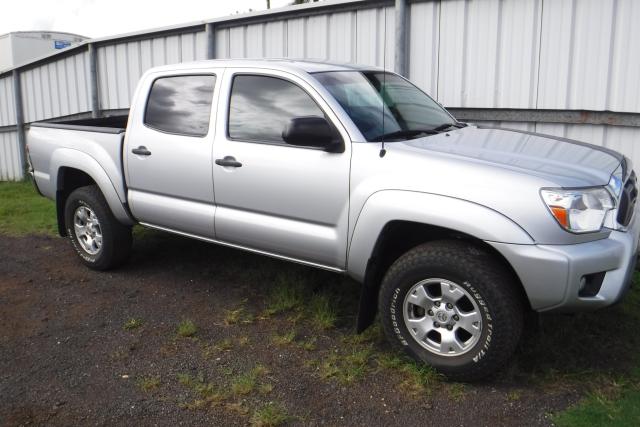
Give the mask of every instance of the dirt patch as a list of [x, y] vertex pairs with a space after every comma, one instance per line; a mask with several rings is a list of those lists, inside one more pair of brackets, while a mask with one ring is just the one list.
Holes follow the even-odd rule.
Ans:
[[[353, 326], [358, 294], [357, 285], [337, 275], [164, 234], [144, 233], [136, 241], [131, 262], [117, 271], [102, 273], [90, 271], [78, 262], [68, 243], [64, 239], [34, 236], [17, 238], [0, 235], [0, 424], [76, 425], [81, 424], [116, 425], [243, 425], [260, 422], [277, 408], [289, 424], [322, 425], [549, 425], [548, 413], [563, 409], [578, 399], [580, 393], [571, 387], [551, 387], [508, 369], [496, 379], [476, 385], [452, 385], [438, 380], [421, 388], [412, 387], [406, 372], [375, 362], [392, 356], [391, 350], [378, 338], [354, 347]], [[268, 296], [282, 273], [312, 278], [317, 287], [331, 286], [340, 289], [337, 328], [325, 330], [298, 313], [265, 314]], [[176, 331], [180, 322], [189, 319], [198, 329], [192, 337], [180, 337]], [[351, 362], [356, 364], [352, 377], [340, 373]], [[515, 364], [529, 363], [524, 349]], [[555, 362], [559, 370], [564, 362], [561, 358]]]

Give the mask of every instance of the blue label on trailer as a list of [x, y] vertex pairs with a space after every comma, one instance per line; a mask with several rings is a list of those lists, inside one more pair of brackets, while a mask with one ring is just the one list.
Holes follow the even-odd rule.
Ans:
[[70, 46], [71, 44], [71, 42], [67, 41], [56, 40], [55, 39], [54, 44], [55, 49], [63, 49]]

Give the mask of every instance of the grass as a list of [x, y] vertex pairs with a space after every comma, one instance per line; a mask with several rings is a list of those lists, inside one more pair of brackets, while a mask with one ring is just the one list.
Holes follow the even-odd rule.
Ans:
[[228, 326], [238, 324], [240, 323], [245, 324], [249, 324], [253, 322], [254, 318], [252, 314], [247, 312], [245, 308], [242, 306], [234, 310], [225, 310], [224, 324]]
[[266, 310], [267, 314], [277, 314], [301, 308], [304, 302], [304, 279], [294, 275], [290, 275], [281, 273], [276, 278], [276, 284], [272, 289], [267, 299], [267, 306]]
[[[402, 377], [400, 388], [408, 394], [414, 397], [429, 395], [438, 387], [442, 384], [443, 377], [433, 370], [430, 366], [416, 362], [403, 355], [395, 353], [381, 353], [376, 359], [379, 369], [387, 369], [399, 372]], [[448, 391], [453, 398], [460, 397], [464, 390], [463, 388], [457, 389], [455, 387]]]
[[292, 344], [294, 341], [296, 336], [296, 332], [297, 331], [293, 330], [289, 332], [282, 335], [274, 335], [272, 338], [273, 343], [279, 346], [286, 346]]
[[177, 330], [177, 334], [182, 337], [194, 337], [197, 332], [197, 327], [193, 321], [189, 320], [184, 320], [179, 323]]
[[343, 352], [336, 351], [332, 353], [319, 362], [315, 364], [318, 370], [320, 378], [325, 379], [334, 379], [341, 383], [346, 385], [351, 384], [361, 379], [371, 370], [370, 365], [374, 352], [371, 346], [360, 346], [350, 348]]
[[138, 328], [142, 326], [143, 324], [142, 320], [138, 318], [131, 318], [125, 322], [123, 326], [123, 329], [128, 330], [133, 330]]
[[43, 197], [38, 194], [30, 181], [24, 181], [20, 182], [0, 182], [0, 234], [5, 234], [14, 236], [18, 236], [30, 234], [38, 234], [55, 235], [57, 230], [56, 219], [55, 206], [54, 202]]
[[180, 384], [189, 388], [198, 394], [199, 398], [190, 403], [187, 403], [183, 406], [188, 409], [199, 409], [220, 403], [227, 398], [227, 394], [220, 390], [211, 382], [206, 381], [203, 373], [200, 373], [196, 376], [182, 373], [177, 375], [177, 378]]
[[262, 365], [258, 365], [247, 372], [242, 373], [232, 379], [230, 386], [232, 394], [236, 396], [241, 396], [249, 394], [255, 390], [259, 378], [264, 375], [269, 371]]
[[276, 427], [285, 423], [291, 419], [286, 410], [280, 403], [270, 402], [255, 411], [250, 421], [252, 426], [257, 427]]
[[138, 379], [137, 384], [140, 389], [145, 392], [148, 392], [153, 390], [159, 387], [161, 382], [160, 377], [156, 376], [153, 376], [149, 377], [145, 377]]
[[312, 324], [317, 328], [326, 330], [334, 327], [337, 319], [337, 306], [336, 301], [333, 301], [328, 293], [321, 293], [319, 294], [314, 294], [311, 299], [308, 309]]
[[605, 426], [634, 427], [640, 425], [640, 389], [626, 390], [614, 399], [603, 396], [596, 393], [591, 395], [574, 407], [554, 417], [553, 421], [559, 427], [590, 427]]

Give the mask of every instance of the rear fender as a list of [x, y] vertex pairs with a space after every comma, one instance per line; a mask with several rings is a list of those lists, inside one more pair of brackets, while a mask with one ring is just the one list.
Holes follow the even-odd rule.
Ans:
[[52, 156], [50, 166], [50, 187], [53, 193], [57, 193], [61, 189], [63, 184], [60, 180], [60, 171], [64, 168], [71, 168], [80, 170], [90, 176], [99, 188], [116, 219], [124, 225], [133, 225], [134, 222], [124, 205], [126, 201], [121, 199], [118, 194], [114, 185], [105, 171], [96, 160], [87, 154], [77, 150], [71, 149], [57, 149]]

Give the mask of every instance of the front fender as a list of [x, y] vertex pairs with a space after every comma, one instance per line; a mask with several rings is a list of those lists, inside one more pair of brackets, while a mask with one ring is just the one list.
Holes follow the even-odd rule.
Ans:
[[65, 148], [59, 148], [52, 155], [50, 165], [50, 185], [53, 195], [59, 189], [59, 185], [58, 181], [60, 168], [66, 167], [77, 169], [85, 173], [91, 177], [99, 188], [116, 219], [123, 224], [133, 226], [134, 222], [123, 205], [125, 201], [120, 199], [113, 183], [106, 172], [96, 160], [87, 154], [77, 150]]
[[502, 214], [485, 206], [464, 200], [435, 194], [400, 190], [382, 190], [371, 195], [364, 204], [357, 219], [350, 241], [348, 252], [348, 272], [355, 280], [364, 281], [368, 262], [373, 252], [377, 240], [385, 225], [392, 221], [408, 221], [446, 228], [466, 234], [485, 241], [518, 244], [533, 244], [533, 240], [529, 234], [517, 224]]

